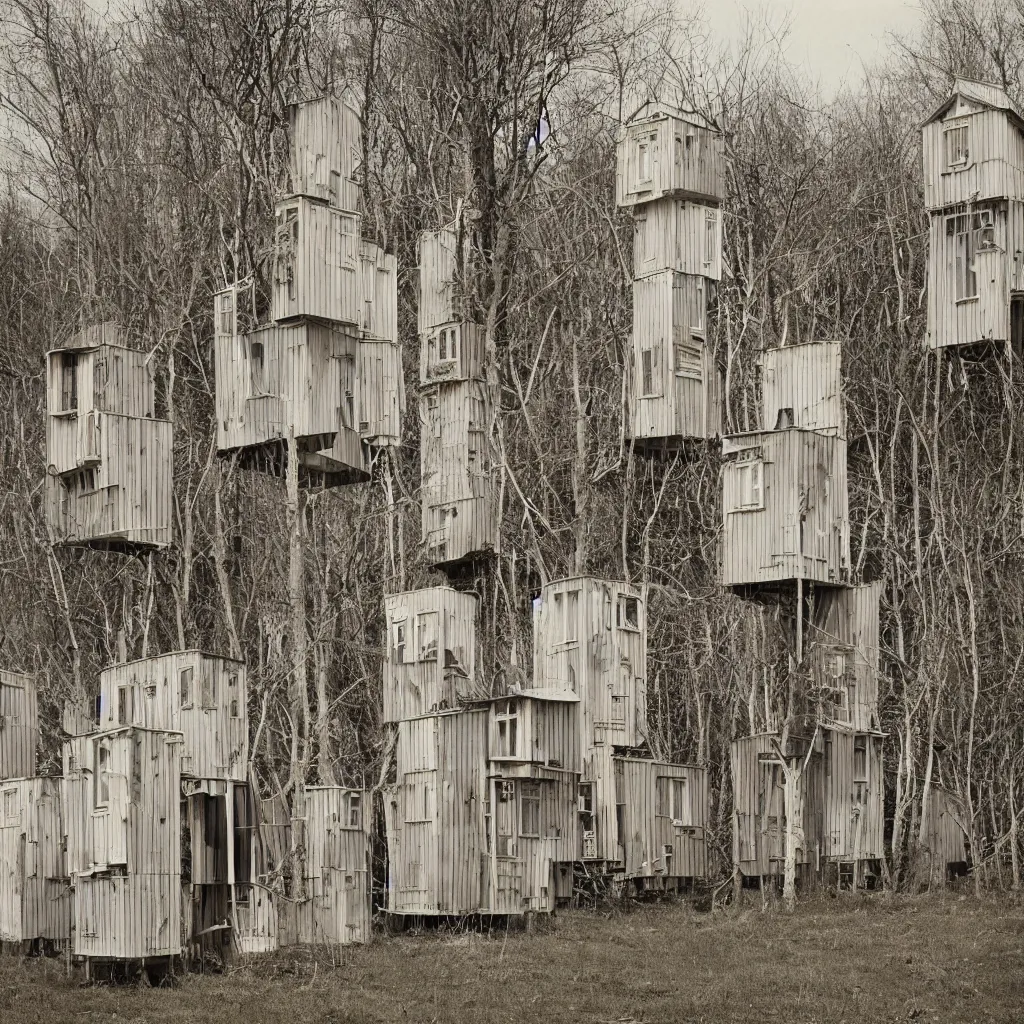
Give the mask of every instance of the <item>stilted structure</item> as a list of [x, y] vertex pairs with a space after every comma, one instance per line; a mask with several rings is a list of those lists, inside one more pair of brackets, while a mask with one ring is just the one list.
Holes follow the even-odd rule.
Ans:
[[649, 103], [627, 125], [618, 146], [616, 188], [618, 205], [634, 211], [632, 368], [629, 385], [630, 422], [628, 431], [636, 451], [674, 450], [690, 441], [718, 437], [722, 419], [722, 377], [707, 336], [707, 294], [721, 278], [722, 244], [721, 203], [724, 193], [723, 138], [714, 125], [698, 114]]
[[[552, 910], [560, 890], [559, 863], [572, 863], [576, 796], [579, 775], [578, 696], [562, 690], [525, 690], [494, 699], [482, 695], [476, 675], [476, 596], [437, 586], [386, 598], [388, 656], [384, 666], [384, 716], [395, 738], [395, 777], [383, 793], [389, 860], [387, 910], [394, 915], [515, 915]], [[571, 871], [565, 896], [571, 894]]]
[[952, 349], [975, 357], [989, 350], [1011, 349], [1020, 356], [1024, 339], [1024, 265], [1019, 257], [1024, 247], [1024, 114], [1000, 86], [958, 78], [950, 95], [923, 124], [924, 194], [930, 223], [928, 272], [927, 345], [932, 350]]
[[646, 696], [646, 594], [639, 588], [620, 582], [579, 577], [548, 583], [535, 603], [534, 681], [539, 693], [550, 689], [574, 694], [580, 703], [576, 723], [582, 760], [573, 861], [580, 863], [585, 873], [643, 888], [673, 888], [709, 873], [704, 834], [708, 811], [706, 770], [698, 766], [670, 764], [654, 759], [648, 750]]
[[118, 324], [108, 323], [87, 329], [70, 340], [66, 346], [47, 354], [47, 473], [45, 496], [47, 523], [54, 544], [140, 554], [167, 547], [171, 542], [172, 474], [172, 423], [155, 417], [155, 392], [148, 354], [125, 346], [126, 332]]
[[493, 399], [484, 376], [484, 329], [468, 321], [459, 287], [458, 235], [451, 227], [420, 235], [419, 249], [420, 299], [418, 317], [420, 337], [420, 408], [422, 537], [430, 562], [448, 572], [455, 571], [460, 564], [493, 550], [497, 539], [496, 494], [490, 466], [490, 451], [487, 439]]
[[404, 411], [404, 388], [397, 324], [396, 260], [362, 237], [356, 167], [360, 158], [360, 115], [345, 99], [325, 98], [290, 107], [291, 156], [286, 186], [291, 192], [277, 203], [274, 276], [271, 298], [272, 323], [257, 327], [252, 281], [235, 284], [215, 295], [215, 358], [217, 441], [219, 455], [238, 459], [243, 466], [282, 477], [286, 473], [289, 439], [293, 439], [301, 486], [335, 486], [367, 481], [373, 449], [397, 445]]
[[877, 877], [883, 852], [882, 746], [877, 707], [880, 584], [850, 586], [845, 427], [838, 343], [817, 342], [765, 351], [762, 358], [762, 430], [724, 438], [722, 583], [742, 598], [778, 602], [792, 628], [790, 670], [795, 676], [795, 697], [786, 715], [769, 710], [766, 696], [767, 731], [735, 739], [732, 745], [734, 808], [734, 864], [744, 876], [783, 875], [788, 861], [791, 879], [816, 875], [833, 882], [860, 887]]
[[0, 670], [0, 944], [13, 944], [20, 950], [43, 946], [54, 948], [65, 945], [70, 936], [70, 908], [63, 842], [61, 779], [54, 777], [37, 777], [35, 771], [38, 725], [35, 683], [32, 677]]

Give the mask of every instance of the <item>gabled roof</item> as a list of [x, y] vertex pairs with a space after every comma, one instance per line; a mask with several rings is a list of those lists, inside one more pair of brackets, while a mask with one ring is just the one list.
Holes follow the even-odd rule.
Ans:
[[965, 78], [955, 78], [951, 93], [943, 103], [923, 122], [922, 127], [943, 117], [959, 97], [986, 107], [1005, 111], [1024, 126], [1024, 113], [1010, 98], [1003, 88], [995, 84], [976, 81]]
[[720, 131], [715, 121], [690, 108], [682, 108], [661, 100], [653, 99], [645, 102], [626, 120], [626, 125], [631, 125], [654, 119], [666, 117], [672, 117], [711, 131]]

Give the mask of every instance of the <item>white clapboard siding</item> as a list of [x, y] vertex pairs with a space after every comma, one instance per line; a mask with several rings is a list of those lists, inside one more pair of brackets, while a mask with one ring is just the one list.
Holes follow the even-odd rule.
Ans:
[[480, 682], [477, 677], [476, 626], [479, 599], [476, 595], [441, 586], [386, 596], [384, 601], [386, 622], [385, 655], [383, 663], [383, 721], [392, 722], [418, 717], [439, 709], [456, 707], [462, 700], [479, 696]]
[[616, 178], [616, 200], [619, 206], [634, 206], [669, 196], [692, 198], [718, 204], [724, 196], [724, 137], [700, 115], [651, 104], [625, 127], [617, 147]]

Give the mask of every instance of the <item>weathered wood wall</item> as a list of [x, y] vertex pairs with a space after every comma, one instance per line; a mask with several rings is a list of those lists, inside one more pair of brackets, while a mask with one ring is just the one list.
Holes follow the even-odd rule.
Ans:
[[721, 233], [721, 211], [716, 207], [670, 197], [642, 204], [634, 209], [633, 275], [636, 280], [668, 270], [720, 281], [722, 268]]
[[787, 409], [788, 426], [846, 437], [846, 425], [841, 374], [841, 346], [838, 342], [818, 341], [764, 350], [761, 357], [762, 377], [761, 427], [766, 431], [778, 429], [780, 413]]
[[355, 178], [361, 159], [361, 131], [359, 110], [347, 98], [323, 97], [314, 100], [293, 104], [288, 108], [290, 155], [286, 191], [292, 194], [301, 194], [322, 200], [337, 208], [354, 213], [359, 212], [360, 190]]
[[35, 681], [31, 676], [0, 670], [0, 780], [31, 777], [35, 774], [37, 745], [39, 736], [37, 695]]
[[444, 228], [437, 231], [425, 231], [420, 234], [418, 245], [419, 284], [418, 331], [421, 336], [426, 334], [433, 328], [461, 320], [461, 304], [458, 299], [456, 278], [457, 270], [457, 235], [451, 228]]

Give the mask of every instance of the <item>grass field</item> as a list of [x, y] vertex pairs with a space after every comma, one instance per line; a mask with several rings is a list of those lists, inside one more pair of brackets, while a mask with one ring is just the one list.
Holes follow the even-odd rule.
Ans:
[[33, 1022], [220, 1022], [224, 1024], [344, 1024], [359, 1022], [577, 1022], [617, 1024], [658, 1024], [671, 1021], [809, 1024], [813, 1022], [1024, 1022], [1024, 905], [952, 895], [897, 898], [846, 895], [803, 903], [793, 916], [754, 905], [708, 915], [681, 904], [648, 906], [628, 911], [564, 911], [531, 934], [423, 933], [381, 938], [369, 947], [343, 949], [334, 965], [327, 951], [295, 951], [233, 967], [227, 974], [184, 977], [173, 987], [83, 986], [79, 978], [66, 978], [62, 960], [0, 958], [0, 1023]]

